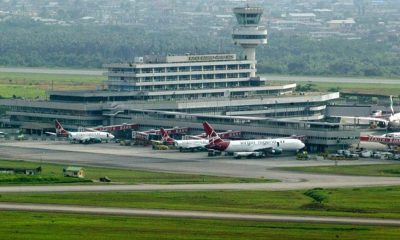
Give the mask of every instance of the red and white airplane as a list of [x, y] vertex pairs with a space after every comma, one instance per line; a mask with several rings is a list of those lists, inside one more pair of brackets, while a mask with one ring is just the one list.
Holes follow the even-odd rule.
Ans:
[[88, 144], [91, 143], [99, 143], [103, 141], [109, 142], [107, 141], [114, 139], [114, 135], [110, 134], [112, 133], [102, 131], [98, 131], [93, 129], [91, 131], [87, 131], [73, 132], [65, 130], [60, 123], [56, 120], [55, 119], [55, 123], [56, 133], [48, 132], [45, 133], [52, 135], [68, 137], [71, 141], [72, 142]]
[[400, 145], [400, 132], [395, 132], [391, 133], [388, 133], [380, 136], [370, 135], [360, 136], [360, 141], [369, 142], [377, 142], [386, 145], [391, 146]]
[[230, 141], [221, 139], [211, 126], [207, 122], [203, 122], [203, 127], [206, 133], [206, 134], [210, 136], [209, 143], [206, 148], [215, 150], [223, 152], [233, 153], [234, 157], [238, 158], [245, 157], [260, 157], [265, 156], [269, 153], [274, 154], [279, 154], [285, 151], [297, 151], [304, 148], [305, 144], [301, 141], [297, 139], [289, 138], [262, 139], [250, 140], [232, 140]]
[[179, 149], [180, 151], [187, 150], [192, 150], [190, 151], [199, 150], [205, 150], [206, 148], [205, 146], [210, 142], [206, 139], [196, 139], [180, 140], [176, 140], [170, 137], [166, 131], [162, 128], [160, 130], [162, 137], [162, 141], [166, 143], [166, 144], [173, 145]]

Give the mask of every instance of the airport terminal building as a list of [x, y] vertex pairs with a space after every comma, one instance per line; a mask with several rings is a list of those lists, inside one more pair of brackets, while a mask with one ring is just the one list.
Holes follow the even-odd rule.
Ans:
[[53, 129], [53, 123], [56, 118], [67, 128], [74, 129], [83, 126], [92, 126], [125, 123], [137, 123], [144, 128], [180, 126], [200, 130], [202, 120], [207, 119], [211, 123], [216, 123], [219, 130], [236, 129], [242, 125], [251, 126], [241, 129], [245, 136], [250, 138], [261, 136], [265, 137], [299, 135], [312, 136], [320, 141], [310, 140], [310, 144], [317, 144], [319, 151], [325, 145], [330, 147], [353, 143], [357, 131], [348, 131], [341, 126], [318, 122], [324, 118], [326, 105], [331, 101], [339, 98], [339, 93], [311, 93], [295, 92], [296, 84], [274, 85], [267, 80], [257, 76], [255, 50], [258, 45], [267, 43], [267, 30], [259, 25], [262, 8], [245, 7], [233, 9], [239, 24], [234, 28], [232, 36], [234, 43], [243, 47], [244, 56], [239, 57], [235, 54], [211, 54], [199, 55], [195, 54], [135, 57], [132, 62], [105, 64], [106, 89], [93, 91], [48, 91], [49, 100], [41, 101], [14, 99], [0, 99], [0, 105], [7, 107], [6, 115], [0, 118], [1, 125], [23, 128], [32, 133], [41, 133]]

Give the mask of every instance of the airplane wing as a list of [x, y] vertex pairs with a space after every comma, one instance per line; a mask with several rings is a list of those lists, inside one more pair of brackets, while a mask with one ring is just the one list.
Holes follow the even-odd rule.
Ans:
[[52, 135], [53, 136], [57, 136], [57, 133], [51, 132], [45, 132], [45, 134]]
[[189, 136], [190, 139], [194, 139], [198, 140], [205, 139], [203, 137], [197, 136]]
[[92, 132], [101, 132], [97, 130], [92, 128], [84, 128], [85, 131]]
[[83, 143], [89, 143], [91, 141], [91, 137], [83, 137], [80, 139], [78, 140], [81, 141]]
[[383, 123], [387, 125], [389, 121], [385, 119], [381, 118], [369, 117], [362, 117], [344, 116], [330, 116], [332, 117], [336, 117], [341, 118], [341, 122], [348, 123], [353, 123], [361, 121], [379, 122]]
[[80, 142], [85, 144], [94, 143], [101, 143], [101, 139], [99, 138], [88, 137], [84, 137], [78, 140], [80, 141]]
[[278, 147], [268, 146], [256, 146], [252, 148], [250, 152], [258, 152], [274, 154], [281, 154], [283, 150], [282, 149]]
[[206, 149], [205, 144], [204, 146], [200, 145], [190, 145], [185, 148], [190, 149]]
[[272, 152], [270, 151], [274, 148], [272, 146], [262, 147], [259, 146], [251, 148], [251, 151], [254, 152]]

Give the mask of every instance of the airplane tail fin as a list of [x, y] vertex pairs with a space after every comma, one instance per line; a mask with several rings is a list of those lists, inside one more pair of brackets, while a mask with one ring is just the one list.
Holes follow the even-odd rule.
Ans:
[[223, 141], [218, 135], [213, 128], [208, 122], [204, 122], [203, 125], [204, 130], [208, 138], [210, 143], [215, 143]]
[[169, 135], [165, 130], [164, 128], [160, 128], [161, 135], [162, 137], [162, 141], [166, 142], [167, 144], [171, 144], [175, 142], [175, 140], [169, 136]]
[[66, 135], [68, 134], [68, 130], [67, 132], [58, 121], [59, 120], [55, 120], [55, 124], [56, 134], [59, 135]]
[[394, 115], [393, 101], [393, 97], [394, 96], [390, 95], [390, 106], [391, 114]]

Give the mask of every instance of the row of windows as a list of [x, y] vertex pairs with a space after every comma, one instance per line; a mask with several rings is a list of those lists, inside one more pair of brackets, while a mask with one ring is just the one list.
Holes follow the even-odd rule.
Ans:
[[113, 87], [115, 88], [111, 87], [109, 88], [115, 90], [130, 91], [154, 91], [165, 90], [169, 91], [180, 90], [197, 90], [204, 89], [225, 88], [246, 87], [250, 86], [249, 82], [238, 82], [232, 83], [223, 82], [219, 83], [213, 83], [191, 84], [179, 84], [167, 85], [145, 86], [129, 86]]
[[[100, 120], [90, 120], [70, 119], [62, 119], [58, 118], [59, 122], [60, 120], [64, 126], [67, 125], [74, 125], [79, 127], [86, 126], [92, 126], [90, 127], [102, 125], [102, 121]], [[36, 122], [44, 123], [48, 123], [52, 125], [53, 124], [55, 119], [38, 117], [18, 116], [12, 116], [11, 119], [12, 121], [29, 122], [38, 123]]]
[[81, 117], [88, 116], [96, 116], [101, 113], [101, 109], [100, 111], [90, 111], [84, 110], [80, 111], [76, 110], [69, 110], [53, 108], [43, 108], [29, 107], [13, 106], [9, 109], [11, 109], [11, 111], [20, 112], [34, 113], [45, 114], [62, 115], [79, 116], [83, 116]]
[[196, 80], [203, 80], [224, 79], [246, 78], [250, 78], [250, 73], [246, 72], [247, 73], [240, 73], [218, 74], [201, 74], [203, 75], [198, 74], [194, 75], [166, 76], [143, 77], [109, 77], [110, 82], [111, 81], [115, 81], [134, 82], [147, 82], [174, 81]]
[[249, 24], [253, 25], [258, 24], [260, 20], [261, 14], [257, 13], [235, 13], [237, 20], [240, 25], [245, 25]]
[[233, 39], [266, 39], [267, 37], [267, 35], [235, 35], [237, 34], [233, 35]]
[[250, 64], [231, 64], [227, 65], [218, 65], [196, 66], [189, 66], [173, 67], [139, 68], [113, 68], [109, 70], [110, 72], [115, 73], [134, 73], [138, 74], [143, 73], [154, 73], [177, 72], [185, 72], [208, 71], [212, 71], [231, 70], [235, 70], [250, 69]]

